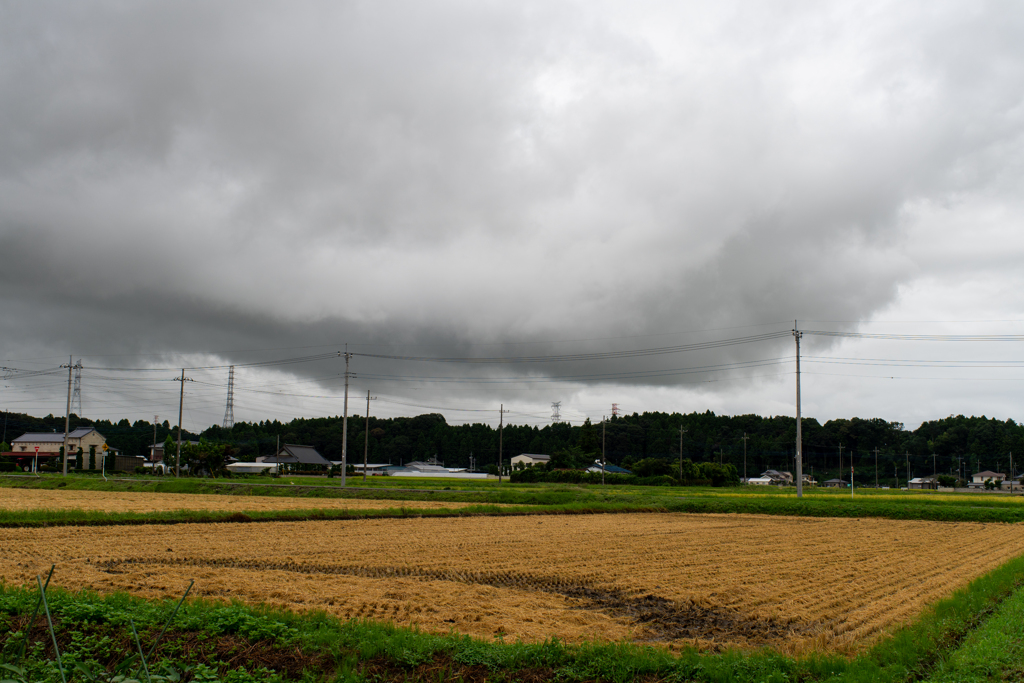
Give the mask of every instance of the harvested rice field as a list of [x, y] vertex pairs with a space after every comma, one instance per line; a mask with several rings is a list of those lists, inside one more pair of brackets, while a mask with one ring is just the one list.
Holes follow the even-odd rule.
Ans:
[[294, 497], [258, 496], [239, 496], [208, 494], [180, 494], [151, 492], [0, 488], [0, 510], [33, 510], [50, 509], [139, 513], [184, 510], [247, 512], [303, 509], [360, 510], [393, 508], [424, 509], [457, 508], [473, 504], [454, 502]]
[[387, 519], [246, 524], [190, 524], [145, 526], [0, 529], [0, 580], [24, 584], [56, 563], [55, 584], [71, 589], [122, 590], [145, 597], [178, 596], [192, 578], [199, 596], [267, 603], [289, 609], [320, 609], [344, 618], [367, 617], [444, 633], [451, 629], [476, 636], [537, 641], [556, 636], [572, 642], [595, 639], [710, 646], [771, 646], [789, 654], [812, 650], [856, 653], [920, 613], [924, 607], [1024, 551], [1024, 525], [731, 515], [610, 514], [606, 515]]

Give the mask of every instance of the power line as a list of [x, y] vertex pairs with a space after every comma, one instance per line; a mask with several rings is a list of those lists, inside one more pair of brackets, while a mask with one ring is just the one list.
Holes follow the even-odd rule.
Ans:
[[360, 353], [353, 353], [353, 355], [371, 358], [391, 360], [449, 363], [488, 364], [571, 362], [642, 357], [686, 352], [691, 351], [712, 349], [784, 338], [790, 335], [789, 331], [767, 333], [736, 338], [665, 347], [604, 352], [535, 356], [477, 357], [439, 357]]
[[1024, 341], [1024, 335], [999, 334], [979, 335], [922, 334], [865, 333], [861, 332], [821, 331], [802, 330], [802, 334], [829, 337], [836, 337], [862, 339], [913, 341], [978, 342], [1003, 342]]

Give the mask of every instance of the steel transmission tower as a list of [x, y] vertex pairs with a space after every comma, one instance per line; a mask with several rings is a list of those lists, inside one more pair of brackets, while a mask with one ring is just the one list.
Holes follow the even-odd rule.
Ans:
[[225, 413], [222, 426], [226, 429], [231, 429], [233, 426], [233, 392], [234, 374], [235, 366], [229, 366], [229, 374], [227, 392], [226, 410]]
[[611, 413], [612, 417], [618, 417], [619, 415], [619, 406], [617, 403], [613, 403]]
[[560, 401], [556, 401], [551, 403], [552, 412], [551, 417], [552, 423], [557, 423], [561, 422], [560, 411]]
[[75, 366], [72, 398], [71, 399], [71, 411], [81, 418], [82, 415], [81, 390], [81, 373], [82, 369], [81, 358]]

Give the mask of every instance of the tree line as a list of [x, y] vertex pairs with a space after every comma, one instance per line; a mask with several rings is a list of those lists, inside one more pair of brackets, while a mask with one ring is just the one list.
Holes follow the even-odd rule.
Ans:
[[[556, 423], [543, 426], [505, 425], [501, 435], [504, 463], [519, 453], [560, 454], [567, 467], [585, 467], [605, 455], [607, 462], [629, 469], [640, 465], [657, 474], [658, 464], [678, 467], [679, 459], [734, 465], [741, 476], [755, 476], [768, 469], [794, 470], [796, 420], [791, 416], [721, 415], [708, 411], [685, 414], [654, 412], [613, 417], [605, 423]], [[911, 431], [898, 422], [857, 418], [830, 420], [821, 425], [815, 418], [803, 418], [804, 469], [820, 481], [840, 475], [848, 481], [851, 458], [857, 482], [874, 483], [876, 457], [881, 485], [912, 476], [986, 470], [1008, 472], [1010, 453], [1024, 457], [1024, 427], [1013, 420], [957, 416], [928, 421]], [[363, 417], [348, 418], [348, 459], [361, 461], [367, 441], [370, 462], [398, 464], [434, 458], [450, 467], [475, 467], [481, 471], [498, 462], [499, 429], [486, 424], [449, 425], [441, 414], [426, 414], [413, 417], [383, 418], [370, 417], [368, 427]], [[198, 434], [183, 430], [183, 440], [203, 440], [230, 446], [231, 453], [243, 461], [275, 453], [278, 443], [312, 445], [329, 460], [339, 461], [342, 454], [342, 417], [338, 416], [236, 423], [229, 429], [214, 425]], [[146, 454], [154, 439], [154, 424], [143, 420], [91, 420], [72, 415], [70, 427], [92, 426], [105, 436], [109, 445], [127, 455]], [[5, 438], [8, 442], [25, 431], [64, 431], [64, 416], [35, 417], [7, 412]], [[155, 426], [156, 443], [177, 438], [177, 429], [166, 421]]]

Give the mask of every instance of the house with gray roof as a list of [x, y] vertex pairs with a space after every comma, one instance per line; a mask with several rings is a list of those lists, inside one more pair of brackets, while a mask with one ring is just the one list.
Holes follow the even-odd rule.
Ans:
[[276, 456], [263, 456], [257, 459], [259, 462], [274, 463], [281, 465], [288, 465], [287, 469], [295, 471], [326, 470], [331, 468], [332, 463], [321, 455], [313, 446], [290, 444], [284, 444]]
[[[11, 444], [12, 452], [18, 455], [34, 455], [38, 447], [39, 457], [57, 458], [64, 445], [64, 432], [44, 432], [42, 433], [26, 433], [12, 440]], [[69, 461], [75, 462], [77, 451], [81, 448], [86, 457], [85, 464], [88, 468], [90, 448], [94, 448], [98, 454], [106, 442], [105, 437], [92, 427], [79, 427], [68, 434]], [[98, 457], [93, 459], [94, 463], [98, 462]]]

